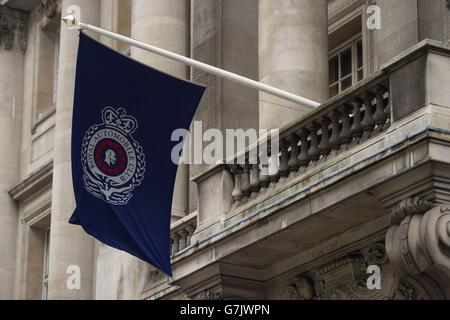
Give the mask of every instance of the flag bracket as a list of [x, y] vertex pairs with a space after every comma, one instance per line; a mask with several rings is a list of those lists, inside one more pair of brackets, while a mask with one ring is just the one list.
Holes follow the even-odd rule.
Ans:
[[319, 107], [320, 103], [271, 86], [216, 67], [184, 56], [128, 37], [88, 24], [78, 21], [74, 15], [69, 15], [62, 17], [62, 19], [69, 29], [86, 30], [120, 41], [127, 43], [130, 45], [179, 62], [219, 77], [225, 79], [238, 83], [247, 87], [255, 89], [278, 97], [297, 104], [300, 111], [302, 106], [306, 106], [313, 109]]

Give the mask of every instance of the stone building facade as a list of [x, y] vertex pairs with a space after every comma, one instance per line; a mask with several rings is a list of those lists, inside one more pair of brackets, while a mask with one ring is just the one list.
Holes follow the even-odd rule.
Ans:
[[[0, 0], [0, 149], [4, 154], [0, 159], [0, 299], [421, 299], [450, 299], [450, 19], [449, 0], [215, 0]], [[180, 165], [173, 200], [171, 239], [174, 277], [170, 279], [143, 262], [93, 240], [79, 228], [66, 223], [75, 206], [71, 183], [70, 143], [77, 33], [62, 26], [60, 18], [72, 4], [80, 7], [83, 21], [132, 37], [278, 87], [321, 103], [317, 109], [296, 105], [220, 79], [107, 38], [93, 36], [117, 50], [168, 73], [209, 86], [195, 118], [206, 128], [282, 128], [278, 167], [268, 176], [262, 175], [260, 165]], [[375, 266], [381, 271], [381, 289], [367, 289], [368, 270]], [[67, 286], [67, 280], [72, 276], [81, 276], [80, 286]], [[380, 21], [380, 28], [369, 28], [368, 22]]]

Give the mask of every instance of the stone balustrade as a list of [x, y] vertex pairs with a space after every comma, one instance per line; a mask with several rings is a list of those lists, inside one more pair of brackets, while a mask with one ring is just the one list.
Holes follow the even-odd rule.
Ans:
[[[232, 194], [235, 207], [244, 204], [248, 199], [252, 199], [266, 190], [275, 187], [277, 183], [295, 175], [305, 172], [309, 168], [369, 140], [387, 129], [391, 122], [391, 115], [389, 99], [389, 79], [385, 76], [375, 76], [363, 82], [355, 88], [332, 99], [312, 114], [306, 116], [297, 123], [282, 130], [280, 134], [279, 153], [269, 165], [258, 163], [249, 163], [249, 151], [246, 156], [246, 164], [242, 165], [237, 164], [229, 165], [228, 168], [234, 179], [234, 188]], [[268, 157], [272, 157], [269, 148]], [[263, 166], [270, 167], [264, 170]]]
[[191, 239], [196, 229], [197, 225], [197, 212], [195, 212], [174, 223], [172, 226], [170, 238], [171, 244], [171, 252], [172, 258], [178, 253], [182, 251], [191, 245]]
[[[379, 72], [323, 104], [312, 112], [280, 131], [280, 145], [271, 161], [263, 165], [264, 153], [256, 152], [261, 158], [254, 164], [255, 151], [250, 148], [243, 150], [223, 163], [214, 164], [191, 180], [197, 184], [198, 206], [196, 229], [189, 244], [188, 237], [181, 231], [193, 215], [173, 225], [172, 239], [174, 255], [172, 261], [174, 278], [184, 297], [193, 298], [235, 297], [237, 291], [243, 299], [273, 298], [278, 299], [392, 299], [441, 298], [449, 294], [441, 288], [448, 288], [448, 234], [449, 198], [445, 182], [449, 179], [447, 149], [450, 141], [448, 127], [450, 116], [448, 85], [450, 61], [449, 49], [437, 42], [426, 40], [398, 56], [381, 67]], [[357, 285], [366, 274], [360, 266], [381, 265], [382, 290], [363, 290]], [[174, 293], [159, 287], [148, 294], [158, 299], [171, 297]], [[258, 151], [267, 149], [263, 141]], [[388, 217], [392, 209], [392, 225]]]

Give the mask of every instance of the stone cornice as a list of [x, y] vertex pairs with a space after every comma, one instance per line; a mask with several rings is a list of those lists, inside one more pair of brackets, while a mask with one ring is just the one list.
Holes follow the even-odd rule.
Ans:
[[53, 161], [51, 161], [29, 177], [24, 180], [10, 190], [9, 193], [10, 197], [15, 201], [23, 201], [29, 198], [33, 195], [41, 190], [43, 186], [52, 183], [53, 171]]
[[22, 52], [25, 52], [27, 47], [27, 29], [28, 13], [15, 9], [11, 9], [3, 5], [0, 5], [0, 50], [13, 50], [15, 45], [19, 45]]

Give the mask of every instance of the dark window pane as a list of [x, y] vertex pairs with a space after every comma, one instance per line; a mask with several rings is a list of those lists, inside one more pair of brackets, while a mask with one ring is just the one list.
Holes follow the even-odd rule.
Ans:
[[357, 68], [361, 68], [363, 65], [363, 50], [362, 41], [358, 41], [357, 44]]
[[344, 77], [352, 73], [352, 53], [350, 48], [341, 53], [341, 77]]
[[339, 84], [337, 84], [331, 87], [330, 88], [330, 93], [329, 91], [330, 98], [333, 97], [339, 93]]
[[332, 84], [338, 81], [339, 76], [338, 71], [338, 57], [336, 56], [329, 61], [329, 84]]
[[359, 70], [357, 73], [357, 81], [361, 81], [363, 78], [363, 70]]
[[347, 89], [352, 86], [352, 78], [351, 76], [349, 77], [344, 80], [342, 80], [342, 91], [346, 90]]

